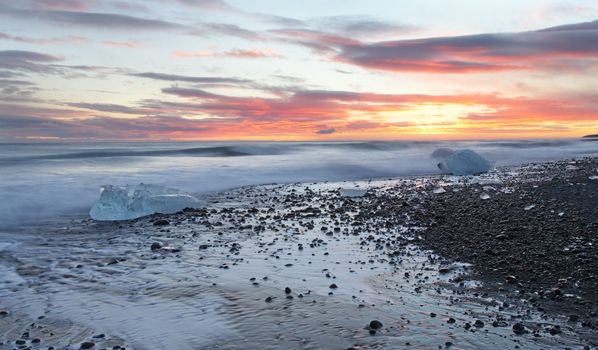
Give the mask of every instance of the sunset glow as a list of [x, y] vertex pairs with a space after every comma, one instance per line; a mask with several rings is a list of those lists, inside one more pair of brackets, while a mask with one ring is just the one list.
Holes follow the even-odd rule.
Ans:
[[546, 138], [577, 137], [598, 131], [598, 5], [584, 2], [550, 0], [485, 2], [483, 6], [473, 1], [461, 0], [454, 2], [426, 1], [304, 1], [300, 8], [272, 0], [255, 1], [191, 0], [166, 1], [30, 0], [16, 2], [0, 0], [0, 140], [289, 140]]

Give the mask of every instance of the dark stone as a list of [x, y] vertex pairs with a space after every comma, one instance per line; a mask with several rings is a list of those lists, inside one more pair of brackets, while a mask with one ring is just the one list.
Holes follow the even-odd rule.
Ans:
[[505, 277], [505, 281], [510, 284], [514, 284], [517, 283], [517, 278], [515, 276], [509, 275]]
[[94, 347], [95, 345], [95, 343], [93, 342], [83, 342], [82, 344], [81, 342], [80, 349], [90, 349]]
[[445, 267], [440, 267], [439, 269], [439, 273], [442, 274], [446, 274], [450, 272], [451, 272], [451, 268], [449, 267], [443, 266]]
[[369, 328], [372, 330], [377, 330], [383, 327], [383, 325], [380, 321], [376, 320], [372, 320], [369, 324]]
[[481, 321], [481, 320], [477, 320], [474, 322], [474, 326], [477, 328], [483, 328], [484, 326], [484, 322]]
[[332, 283], [329, 287], [330, 289], [334, 289], [338, 288], [336, 284]]
[[285, 294], [290, 294], [292, 292], [291, 288], [287, 287], [285, 287]]
[[159, 219], [153, 222], [154, 227], [155, 226], [165, 226], [170, 224], [170, 222], [168, 220], [164, 219]]
[[158, 250], [162, 248], [161, 244], [157, 242], [156, 242], [152, 243], [152, 244], [150, 248], [153, 251]]
[[521, 323], [515, 323], [512, 327], [513, 332], [518, 335], [521, 335], [525, 333], [525, 328], [523, 324]]

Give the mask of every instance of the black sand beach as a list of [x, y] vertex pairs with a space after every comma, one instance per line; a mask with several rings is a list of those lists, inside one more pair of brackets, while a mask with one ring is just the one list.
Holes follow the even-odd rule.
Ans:
[[598, 237], [598, 158], [533, 164], [473, 177], [440, 176], [341, 183], [323, 183], [246, 187], [217, 196], [203, 209], [191, 209], [172, 215], [156, 215], [127, 222], [103, 223], [82, 219], [52, 232], [19, 233], [20, 245], [0, 253], [3, 264], [14, 267], [13, 276], [0, 287], [0, 346], [7, 349], [152, 348], [205, 349], [344, 349], [454, 348], [593, 349], [598, 347], [597, 241]]
[[[485, 190], [483, 185], [473, 185], [462, 191], [457, 192], [449, 191], [440, 198], [428, 198], [424, 201], [421, 219], [427, 229], [421, 233], [421, 245], [451, 259], [473, 264], [479, 277], [487, 280], [497, 293], [504, 292], [516, 293], [518, 299], [524, 299], [539, 310], [554, 314], [562, 313], [574, 324], [580, 323], [589, 329], [597, 322], [598, 297], [598, 182], [595, 178], [598, 167], [597, 159], [588, 159], [584, 161], [553, 163], [532, 167], [523, 181], [518, 177], [504, 183], [499, 187]], [[486, 192], [491, 197], [486, 200], [480, 199], [480, 194]], [[501, 193], [500, 188], [511, 187], [512, 191]]]

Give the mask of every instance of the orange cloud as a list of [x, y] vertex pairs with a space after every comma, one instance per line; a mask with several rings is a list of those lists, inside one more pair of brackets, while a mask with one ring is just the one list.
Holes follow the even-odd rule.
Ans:
[[[57, 119], [48, 111], [45, 124], [37, 121], [26, 124], [31, 128], [35, 127], [35, 135], [44, 135], [42, 126], [60, 122], [60, 128], [51, 128], [45, 136], [59, 136], [61, 130], [65, 130], [65, 136], [82, 135], [101, 138], [110, 135], [115, 138], [232, 139], [271, 139], [280, 140], [303, 139], [422, 139], [439, 138], [557, 137], [582, 135], [598, 128], [598, 119], [594, 116], [598, 106], [597, 98], [580, 97], [564, 100], [503, 97], [495, 94], [468, 94], [444, 95], [355, 93], [343, 91], [298, 91], [271, 98], [227, 96], [198, 89], [171, 87], [162, 90], [166, 95], [180, 97], [182, 101], [145, 101], [139, 106], [125, 106], [97, 103], [80, 103], [69, 105], [82, 110], [71, 117]], [[424, 114], [431, 108], [442, 116]], [[19, 124], [13, 117], [10, 123]]]
[[120, 47], [134, 49], [141, 48], [142, 46], [141, 44], [137, 42], [123, 41], [112, 41], [108, 40], [106, 41], [102, 41], [102, 44], [109, 46], [116, 47]]

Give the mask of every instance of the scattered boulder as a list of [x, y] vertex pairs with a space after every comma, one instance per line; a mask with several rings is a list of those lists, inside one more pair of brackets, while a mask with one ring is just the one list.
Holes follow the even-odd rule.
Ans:
[[154, 227], [155, 226], [166, 226], [170, 224], [170, 222], [168, 220], [164, 219], [159, 219], [153, 222]]
[[521, 335], [525, 333], [525, 328], [523, 324], [521, 323], [515, 323], [512, 327], [513, 332], [518, 335]]
[[88, 342], [90, 341], [81, 343], [80, 348], [81, 349], [90, 349], [94, 347], [95, 345], [95, 343], [93, 342]]
[[369, 324], [369, 329], [376, 330], [377, 330], [383, 327], [383, 325], [380, 321], [376, 320], [372, 320]]

